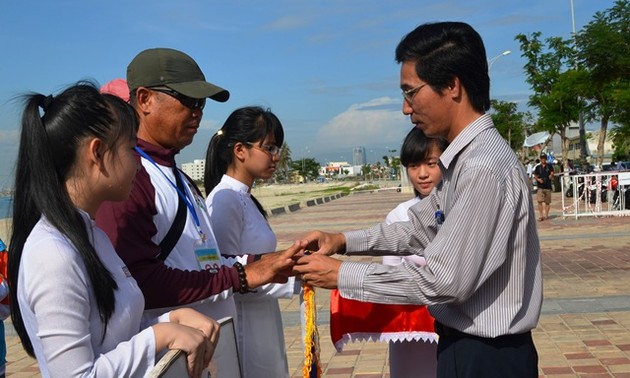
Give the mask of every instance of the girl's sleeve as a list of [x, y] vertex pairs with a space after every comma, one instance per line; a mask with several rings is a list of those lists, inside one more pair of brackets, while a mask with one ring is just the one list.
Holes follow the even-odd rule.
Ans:
[[[41, 342], [43, 354], [43, 361], [38, 361], [42, 370], [55, 377], [141, 377], [147, 374], [155, 364], [155, 338], [152, 328], [147, 328], [127, 340], [122, 341], [113, 350], [96, 356], [91, 345], [101, 343], [101, 335], [91, 333], [90, 320], [98, 309], [91, 299], [91, 289], [85, 267], [75, 250], [65, 240], [50, 238], [39, 242], [23, 255], [20, 271], [23, 295], [19, 295], [22, 311], [28, 307], [35, 315], [35, 334], [28, 334], [31, 339], [38, 338]], [[123, 304], [119, 303], [117, 309]]]

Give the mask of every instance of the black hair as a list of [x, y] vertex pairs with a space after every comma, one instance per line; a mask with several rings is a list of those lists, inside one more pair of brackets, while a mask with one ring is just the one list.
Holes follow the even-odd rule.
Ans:
[[8, 263], [8, 279], [10, 286], [12, 322], [27, 353], [34, 357], [33, 347], [26, 331], [17, 298], [20, 263], [25, 243], [36, 223], [43, 217], [72, 243], [85, 265], [96, 300], [100, 318], [104, 325], [103, 338], [106, 331], [108, 322], [115, 310], [114, 290], [118, 288], [111, 274], [98, 257], [92, 243], [85, 220], [72, 202], [65, 185], [76, 166], [77, 151], [84, 138], [99, 137], [110, 150], [123, 138], [135, 138], [138, 122], [135, 110], [117, 96], [100, 94], [95, 83], [79, 82], [54, 97], [40, 94], [25, 95], [25, 104], [22, 120], [20, 141], [16, 166], [15, 189], [13, 204], [12, 230]]
[[413, 127], [406, 136], [402, 144], [400, 157], [402, 165], [406, 168], [411, 164], [415, 164], [423, 162], [427, 160], [433, 146], [437, 147], [441, 153], [445, 151], [449, 144], [448, 141], [442, 138], [431, 137], [426, 136], [422, 130], [416, 127]]
[[460, 22], [442, 22], [440, 23], [429, 23], [421, 25], [404, 37], [396, 48], [395, 58], [398, 63], [410, 61], [415, 61], [416, 72], [419, 78], [426, 82], [436, 91], [440, 91], [448, 87], [455, 77], [459, 78], [461, 85], [465, 88], [473, 108], [481, 113], [490, 109], [490, 82], [488, 72], [488, 64], [484, 45], [480, 36], [470, 25]]
[[[204, 188], [207, 196], [217, 186], [228, 167], [233, 162], [233, 148], [236, 143], [261, 143], [269, 135], [274, 135], [276, 146], [281, 147], [284, 141], [284, 133], [282, 125], [277, 116], [268, 109], [257, 106], [248, 106], [237, 109], [230, 114], [221, 128], [211, 139], [208, 146], [206, 156], [204, 178]], [[266, 212], [256, 198], [252, 195], [252, 199], [261, 213], [266, 217]]]
[[[402, 165], [406, 168], [412, 164], [418, 164], [426, 161], [429, 159], [432, 147], [436, 147], [440, 150], [440, 154], [444, 152], [449, 145], [448, 141], [442, 138], [426, 136], [422, 130], [416, 127], [413, 127], [406, 136], [401, 147], [400, 160]], [[420, 196], [420, 194], [414, 187], [414, 192], [416, 196]]]

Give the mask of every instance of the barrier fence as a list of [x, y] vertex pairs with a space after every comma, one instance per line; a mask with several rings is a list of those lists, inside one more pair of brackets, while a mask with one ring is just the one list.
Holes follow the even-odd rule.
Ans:
[[564, 217], [573, 217], [577, 218], [585, 216], [630, 216], [630, 172], [619, 172], [609, 171], [607, 172], [595, 172], [587, 174], [571, 175], [564, 175], [560, 178], [562, 194], [562, 208]]

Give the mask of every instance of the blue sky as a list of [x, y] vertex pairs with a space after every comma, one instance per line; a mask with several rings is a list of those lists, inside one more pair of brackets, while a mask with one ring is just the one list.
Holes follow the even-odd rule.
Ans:
[[[141, 50], [154, 47], [169, 47], [184, 51], [196, 60], [209, 81], [228, 89], [232, 96], [227, 103], [209, 102], [205, 109], [202, 128], [191, 145], [183, 151], [178, 159], [179, 164], [204, 157], [207, 142], [233, 109], [248, 105], [260, 105], [271, 108], [281, 120], [294, 158], [313, 157], [321, 162], [352, 160], [352, 147], [365, 146], [369, 162], [380, 159], [388, 149], [398, 149], [411, 123], [401, 112], [402, 101], [399, 86], [399, 67], [394, 60], [394, 47], [406, 33], [421, 23], [452, 20], [470, 23], [483, 37], [489, 59], [509, 49], [513, 52], [496, 60], [491, 69], [491, 98], [525, 104], [530, 93], [522, 68], [525, 62], [513, 37], [520, 33], [542, 32], [544, 37], [554, 36], [571, 37], [571, 0], [517, 0], [435, 1], [414, 0], [316, 1], [291, 0], [245, 1], [184, 0], [118, 1], [38, 0], [5, 2], [0, 13], [0, 178], [0, 188], [11, 185], [17, 147], [21, 103], [15, 97], [30, 91], [51, 94], [81, 79], [92, 79], [102, 84], [116, 77], [125, 77], [127, 63]], [[578, 31], [591, 20], [595, 12], [611, 8], [614, 0], [574, 0], [576, 27]]]

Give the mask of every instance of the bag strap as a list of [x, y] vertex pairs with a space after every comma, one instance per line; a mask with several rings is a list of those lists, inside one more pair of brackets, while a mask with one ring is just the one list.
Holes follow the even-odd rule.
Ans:
[[[187, 208], [182, 197], [178, 194], [178, 206], [176, 216], [169, 230], [166, 235], [160, 243], [159, 246], [161, 250], [158, 258], [163, 261], [167, 258], [178, 241], [182, 234], [185, 224]], [[173, 166], [173, 171], [175, 175], [177, 187], [182, 193], [186, 193], [183, 183], [177, 168]]]

